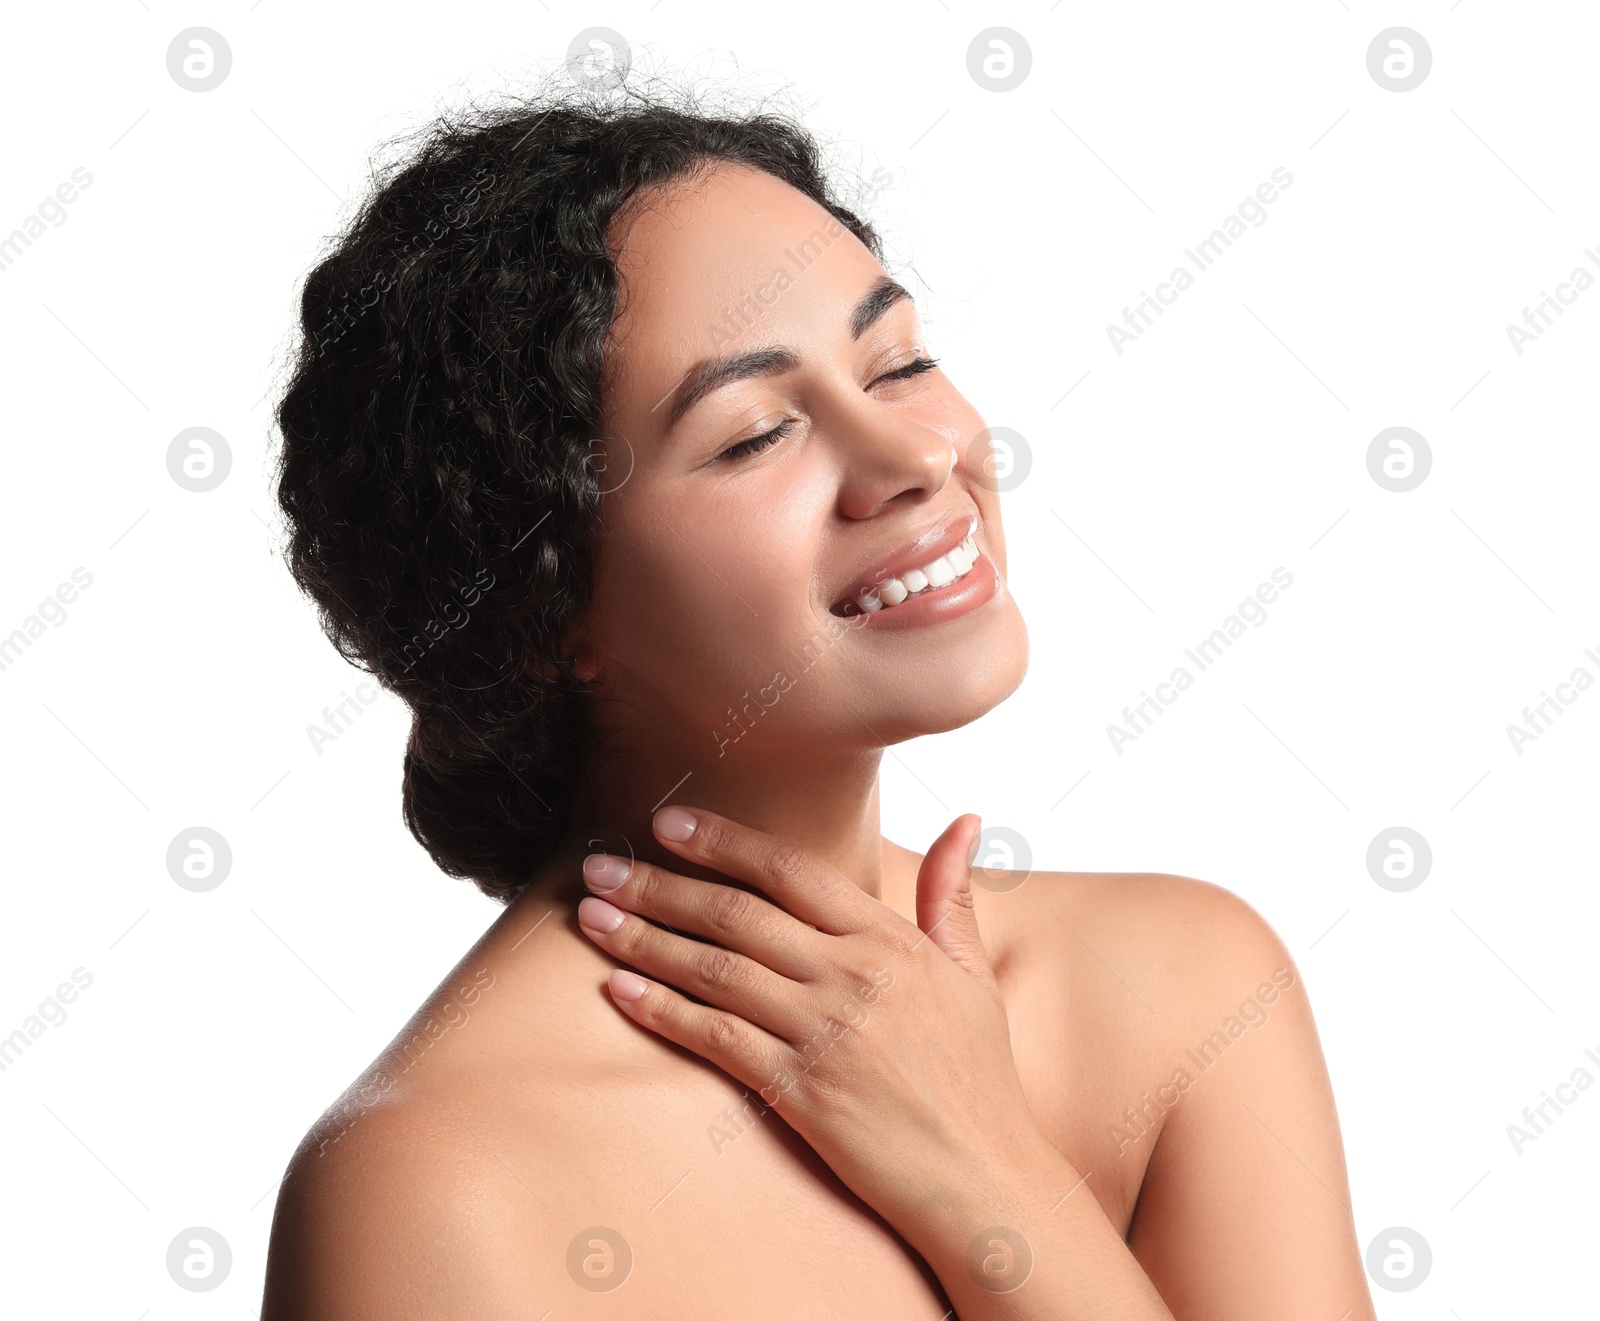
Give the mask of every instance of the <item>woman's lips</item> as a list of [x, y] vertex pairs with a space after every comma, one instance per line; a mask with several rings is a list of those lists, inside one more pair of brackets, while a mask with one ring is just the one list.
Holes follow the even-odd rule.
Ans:
[[980, 550], [972, 568], [962, 577], [942, 587], [925, 589], [897, 605], [861, 615], [853, 621], [854, 627], [882, 631], [893, 631], [921, 627], [954, 619], [975, 610], [1003, 593], [1004, 584], [991, 560]]
[[833, 614], [841, 616], [875, 609], [880, 589], [887, 588], [891, 594], [881, 599], [885, 608], [903, 608], [904, 596], [926, 590], [930, 581], [942, 586], [948, 584], [951, 573], [959, 579], [970, 567], [970, 556], [977, 553], [976, 538], [978, 519], [975, 511], [947, 517], [933, 529], [915, 538], [856, 582], [830, 609]]
[[978, 554], [975, 538], [970, 536], [941, 555], [882, 579], [854, 596], [838, 603], [834, 611], [841, 614], [870, 613], [897, 607], [918, 594], [948, 586], [965, 577], [974, 567]]

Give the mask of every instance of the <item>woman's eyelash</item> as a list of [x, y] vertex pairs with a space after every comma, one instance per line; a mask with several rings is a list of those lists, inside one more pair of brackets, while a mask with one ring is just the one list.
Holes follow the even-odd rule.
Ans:
[[[780, 440], [795, 426], [794, 420], [787, 420], [770, 430], [736, 444], [719, 455], [719, 460], [737, 459], [759, 452]], [[879, 377], [873, 384], [887, 380], [906, 379], [930, 370], [937, 365], [938, 360], [920, 356], [903, 366]]]
[[904, 379], [930, 370], [937, 365], [938, 359], [919, 356], [907, 364], [877, 379], [882, 380]]
[[720, 459], [734, 459], [758, 452], [781, 439], [796, 424], [791, 420], [787, 420], [768, 431], [732, 446], [720, 455]]

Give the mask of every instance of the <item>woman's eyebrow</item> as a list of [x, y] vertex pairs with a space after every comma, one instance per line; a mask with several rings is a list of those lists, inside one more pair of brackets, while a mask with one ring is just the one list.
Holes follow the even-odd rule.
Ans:
[[[698, 361], [686, 371], [679, 381], [652, 409], [652, 413], [670, 398], [672, 402], [664, 429], [669, 431], [696, 402], [716, 389], [741, 379], [778, 374], [796, 369], [800, 364], [799, 354], [790, 347], [777, 346], [752, 350], [741, 354]], [[907, 290], [891, 278], [882, 276], [851, 309], [848, 321], [851, 339], [858, 340], [891, 307], [902, 300], [913, 301]]]
[[850, 321], [851, 338], [856, 341], [893, 305], [902, 300], [913, 301], [907, 290], [891, 278], [883, 277], [878, 280], [852, 310]]

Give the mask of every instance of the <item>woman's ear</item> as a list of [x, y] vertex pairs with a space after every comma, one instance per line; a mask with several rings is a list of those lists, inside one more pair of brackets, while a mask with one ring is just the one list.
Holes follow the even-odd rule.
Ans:
[[556, 682], [565, 674], [587, 682], [597, 678], [601, 666], [602, 654], [599, 645], [583, 626], [574, 626], [565, 636], [562, 659], [552, 662], [530, 662], [525, 671], [530, 677], [541, 678], [548, 682]]
[[603, 658], [599, 643], [584, 629], [577, 629], [573, 633], [565, 654], [570, 660], [568, 666], [578, 679], [589, 682], [597, 678], [600, 671]]

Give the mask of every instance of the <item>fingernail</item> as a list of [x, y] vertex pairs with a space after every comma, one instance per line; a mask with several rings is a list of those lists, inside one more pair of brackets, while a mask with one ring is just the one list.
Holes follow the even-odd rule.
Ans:
[[980, 818], [978, 831], [974, 835], [973, 839], [969, 847], [968, 860], [968, 864], [969, 868], [973, 866], [977, 858], [981, 843], [982, 827]]
[[655, 829], [662, 839], [677, 842], [684, 842], [690, 839], [697, 826], [696, 818], [684, 808], [674, 806], [661, 809], [656, 815], [654, 821]]
[[589, 888], [604, 892], [615, 890], [627, 880], [631, 870], [628, 861], [615, 856], [604, 854], [593, 854], [586, 857], [582, 866], [584, 881]]
[[625, 912], [604, 900], [589, 895], [580, 901], [577, 912], [580, 925], [603, 934], [613, 934], [625, 919]]
[[611, 972], [609, 984], [612, 995], [620, 1000], [633, 1001], [640, 999], [648, 988], [648, 983], [630, 971], [618, 969]]

